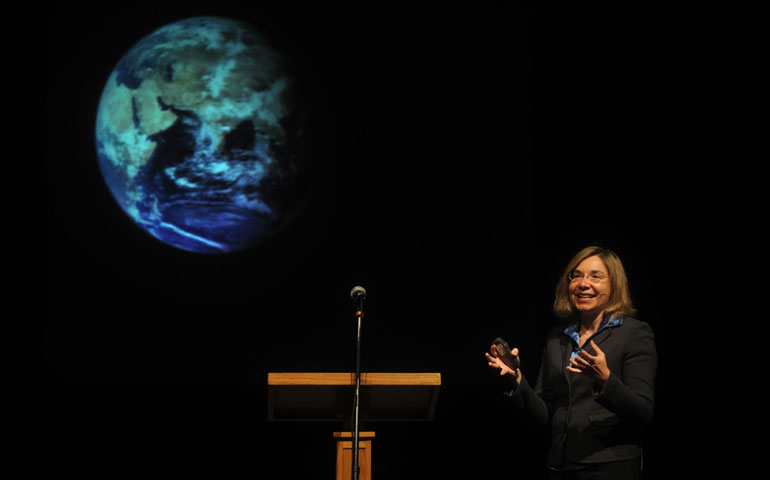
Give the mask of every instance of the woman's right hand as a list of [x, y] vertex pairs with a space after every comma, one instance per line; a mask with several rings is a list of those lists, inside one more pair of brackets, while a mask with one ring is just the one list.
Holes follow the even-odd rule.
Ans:
[[[508, 377], [518, 385], [521, 383], [522, 376], [520, 367], [515, 369], [513, 369], [506, 364], [497, 354], [497, 350], [494, 344], [490, 349], [493, 354], [487, 353], [485, 354], [487, 358], [489, 366], [500, 370], [500, 376], [510, 375]], [[511, 354], [518, 359], [519, 352], [518, 348], [512, 348]]]

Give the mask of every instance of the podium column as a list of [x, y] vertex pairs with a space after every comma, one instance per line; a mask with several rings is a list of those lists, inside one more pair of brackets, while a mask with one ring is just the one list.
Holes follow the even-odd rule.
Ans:
[[[351, 480], [353, 458], [352, 451], [353, 447], [352, 432], [334, 432], [334, 437], [337, 441], [336, 480]], [[359, 480], [371, 480], [372, 450], [372, 440], [375, 436], [375, 432], [359, 432], [359, 467], [360, 469]]]

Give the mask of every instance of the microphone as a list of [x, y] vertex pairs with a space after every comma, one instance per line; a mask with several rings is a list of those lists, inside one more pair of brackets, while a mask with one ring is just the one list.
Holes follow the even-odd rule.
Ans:
[[359, 305], [356, 312], [357, 322], [356, 362], [355, 385], [352, 419], [353, 426], [351, 478], [354, 480], [359, 480], [360, 469], [359, 462], [359, 410], [360, 388], [361, 368], [360, 363], [361, 341], [361, 329], [363, 314], [363, 301], [366, 297], [366, 290], [360, 286], [355, 286], [350, 292], [351, 299]]
[[357, 302], [366, 298], [366, 291], [363, 287], [359, 286], [355, 286], [350, 292], [350, 296], [353, 301]]

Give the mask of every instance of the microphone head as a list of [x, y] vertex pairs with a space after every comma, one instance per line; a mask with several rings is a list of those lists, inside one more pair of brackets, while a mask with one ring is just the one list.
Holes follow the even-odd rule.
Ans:
[[363, 287], [359, 286], [355, 286], [350, 292], [350, 296], [352, 300], [357, 301], [362, 300], [366, 298], [366, 291]]

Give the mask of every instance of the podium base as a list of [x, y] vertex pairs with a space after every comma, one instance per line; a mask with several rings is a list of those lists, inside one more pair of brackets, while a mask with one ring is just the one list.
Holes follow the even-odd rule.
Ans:
[[[337, 442], [336, 480], [351, 480], [352, 476], [352, 466], [353, 458], [352, 451], [353, 447], [352, 432], [334, 432], [334, 437]], [[375, 432], [363, 432], [359, 431], [359, 480], [371, 480], [372, 450], [372, 440], [375, 436]]]

